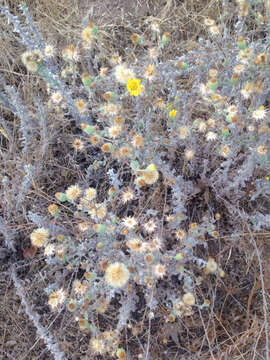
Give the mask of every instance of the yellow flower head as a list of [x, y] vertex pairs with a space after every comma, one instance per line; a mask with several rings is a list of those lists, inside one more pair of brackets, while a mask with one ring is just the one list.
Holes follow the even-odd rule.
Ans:
[[157, 169], [155, 164], [153, 163], [152, 163], [144, 170], [143, 170], [142, 174], [143, 180], [144, 180], [146, 184], [150, 185], [155, 183], [158, 179], [159, 177], [159, 173]]
[[127, 83], [127, 88], [131, 96], [138, 96], [139, 94], [142, 90], [142, 85], [139, 83], [142, 81], [136, 78], [130, 78]]
[[145, 169], [148, 171], [157, 171], [156, 165], [153, 163], [152, 163]]
[[176, 117], [176, 116], [178, 112], [178, 111], [174, 109], [169, 112], [169, 117], [173, 117], [172, 118]]

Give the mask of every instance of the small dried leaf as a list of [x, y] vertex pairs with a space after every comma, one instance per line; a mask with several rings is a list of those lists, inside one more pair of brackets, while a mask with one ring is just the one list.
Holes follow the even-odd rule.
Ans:
[[37, 252], [37, 247], [33, 246], [29, 247], [31, 248], [26, 248], [23, 253], [24, 258], [26, 259], [30, 259], [34, 258]]

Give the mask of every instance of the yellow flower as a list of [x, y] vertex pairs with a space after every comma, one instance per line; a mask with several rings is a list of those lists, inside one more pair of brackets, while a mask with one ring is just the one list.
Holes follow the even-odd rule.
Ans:
[[156, 165], [152, 163], [152, 164], [149, 165], [146, 169], [146, 170], [151, 171], [157, 171]]
[[150, 185], [153, 184], [157, 181], [159, 177], [159, 173], [154, 163], [152, 163], [144, 170], [138, 170], [137, 173], [139, 175], [143, 175], [139, 178], [136, 180], [143, 179], [145, 183], [146, 184]]
[[174, 109], [169, 112], [169, 116], [174, 118], [174, 116], [175, 118], [178, 112], [178, 111]]
[[127, 83], [127, 88], [131, 96], [138, 96], [139, 94], [142, 90], [142, 85], [139, 83], [142, 81], [136, 78], [130, 78]]

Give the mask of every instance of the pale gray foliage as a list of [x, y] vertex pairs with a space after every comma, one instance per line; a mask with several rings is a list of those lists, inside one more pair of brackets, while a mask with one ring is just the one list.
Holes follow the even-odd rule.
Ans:
[[15, 252], [16, 251], [15, 247], [15, 243], [14, 239], [16, 232], [16, 230], [10, 228], [10, 227], [6, 222], [2, 216], [0, 216], [0, 231], [3, 235], [4, 239], [4, 242], [7, 248]]
[[118, 320], [117, 329], [121, 330], [126, 326], [128, 321], [131, 317], [131, 312], [135, 312], [137, 308], [136, 305], [139, 299], [136, 295], [128, 293], [126, 296], [123, 295], [120, 300], [121, 306], [119, 310], [119, 316]]
[[37, 330], [37, 332], [41, 339], [43, 339], [45, 343], [47, 348], [53, 355], [55, 360], [62, 360], [67, 359], [65, 355], [61, 350], [57, 341], [49, 331], [41, 324], [40, 320], [40, 316], [34, 311], [32, 307], [27, 300], [24, 291], [23, 287], [20, 282], [17, 276], [15, 266], [12, 266], [11, 271], [11, 277], [13, 281], [17, 293], [21, 300], [21, 302], [28, 317], [33, 323]]

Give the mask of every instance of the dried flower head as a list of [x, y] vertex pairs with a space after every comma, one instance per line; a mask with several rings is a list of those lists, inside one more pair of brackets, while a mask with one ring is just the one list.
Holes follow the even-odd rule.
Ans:
[[99, 219], [104, 219], [107, 214], [107, 209], [106, 204], [95, 204], [96, 208], [96, 215], [98, 218]]
[[247, 128], [249, 132], [254, 132], [255, 130], [255, 126], [251, 125], [250, 124]]
[[209, 131], [206, 135], [207, 142], [208, 141], [213, 141], [217, 139], [217, 134], [211, 131]]
[[55, 308], [63, 303], [66, 297], [66, 292], [62, 289], [58, 289], [60, 290], [55, 291], [50, 294], [48, 303], [51, 307], [52, 309], [56, 309]]
[[49, 244], [45, 247], [44, 251], [44, 255], [47, 256], [52, 256], [55, 252], [55, 246], [53, 244]]
[[128, 269], [125, 264], [117, 262], [108, 266], [106, 270], [105, 277], [105, 281], [111, 286], [116, 288], [120, 288], [124, 286], [125, 286], [129, 279], [130, 274]]
[[80, 196], [82, 192], [81, 188], [76, 184], [77, 185], [73, 185], [68, 188], [65, 193], [68, 199], [73, 201], [77, 200]]
[[73, 284], [74, 292], [79, 295], [84, 295], [88, 289], [88, 287], [87, 283], [83, 283], [77, 279], [75, 280], [74, 280]]
[[160, 239], [157, 235], [151, 242], [147, 243], [148, 245], [148, 251], [155, 252], [157, 252], [161, 250], [162, 246], [162, 239]]
[[100, 140], [100, 136], [96, 134], [95, 134], [90, 137], [90, 141], [93, 146], [97, 146], [99, 144]]
[[133, 44], [137, 44], [139, 43], [141, 39], [139, 35], [136, 33], [132, 33], [132, 36], [131, 34], [130, 38], [133, 43]]
[[249, 98], [253, 91], [253, 83], [249, 82], [247, 82], [242, 90], [240, 91], [242, 95], [245, 99], [248, 99]]
[[269, 133], [270, 129], [268, 125], [262, 125], [258, 127], [258, 134], [265, 134]]
[[128, 146], [122, 146], [119, 150], [120, 157], [122, 157], [122, 158], [130, 155], [132, 151], [132, 148]]
[[89, 224], [85, 222], [82, 222], [78, 224], [78, 227], [79, 231], [84, 232], [90, 229], [90, 225]]
[[267, 55], [266, 53], [262, 53], [258, 55], [254, 61], [255, 66], [256, 65], [261, 64], [265, 64], [267, 61]]
[[146, 232], [151, 233], [155, 230], [157, 226], [153, 220], [149, 220], [148, 222], [143, 225]]
[[30, 234], [30, 237], [32, 245], [37, 247], [41, 247], [48, 241], [49, 235], [49, 231], [46, 229], [42, 227], [35, 230]]
[[113, 138], [114, 139], [119, 135], [122, 129], [121, 126], [117, 125], [114, 125], [108, 128], [108, 133], [109, 137]]
[[108, 143], [104, 143], [106, 144], [103, 144], [101, 148], [102, 152], [107, 153], [111, 152], [113, 149], [113, 148], [112, 144]]
[[191, 316], [193, 314], [192, 310], [192, 306], [184, 303], [182, 299], [174, 304], [174, 313], [178, 316]]
[[146, 186], [147, 185], [143, 177], [139, 177], [137, 178], [136, 179], [136, 184], [140, 187]]
[[74, 139], [74, 140], [72, 144], [73, 148], [77, 151], [83, 151], [84, 149], [84, 142], [78, 138]]
[[77, 108], [79, 112], [79, 113], [83, 114], [85, 113], [87, 109], [87, 105], [84, 101], [83, 99], [78, 99], [75, 103]]
[[234, 73], [239, 74], [243, 72], [244, 72], [244, 71], [246, 68], [247, 67], [243, 64], [239, 64], [237, 65], [233, 68], [234, 72]]
[[102, 110], [102, 111], [105, 116], [114, 116], [118, 114], [120, 109], [120, 106], [114, 103], [110, 102], [109, 102], [105, 104], [104, 104], [101, 110]]
[[195, 305], [195, 298], [193, 294], [191, 293], [187, 293], [183, 295], [182, 301], [187, 305], [191, 305], [189, 306]]
[[143, 146], [144, 146], [144, 138], [140, 135], [134, 135], [132, 142], [132, 145], [137, 148], [139, 148]]
[[62, 50], [62, 55], [64, 59], [64, 60], [69, 61], [78, 61], [79, 59], [79, 55], [77, 49], [75, 49], [74, 45], [70, 45], [68, 46]]
[[219, 35], [220, 32], [218, 26], [214, 25], [209, 27], [209, 32], [213, 35]]
[[259, 145], [256, 149], [257, 153], [262, 156], [266, 155], [268, 153], [268, 149], [266, 145]]
[[246, 2], [242, 1], [239, 4], [239, 6], [240, 14], [238, 14], [242, 17], [244, 17], [248, 15], [248, 4]]
[[207, 26], [212, 26], [216, 23], [215, 22], [213, 19], [207, 18], [204, 20], [204, 24]]
[[138, 238], [134, 238], [129, 240], [128, 240], [126, 244], [129, 249], [133, 252], [141, 252], [142, 245], [142, 241]]
[[218, 268], [218, 266], [214, 259], [210, 257], [207, 262], [206, 266], [205, 271], [207, 274], [211, 273], [212, 274], [216, 272]]
[[186, 238], [186, 232], [184, 230], [180, 229], [178, 230], [177, 230], [175, 234], [177, 239], [180, 240], [184, 240], [182, 239]]
[[226, 110], [227, 113], [231, 115], [236, 115], [238, 111], [238, 107], [235, 105], [233, 104], [229, 106]]
[[132, 69], [128, 69], [125, 64], [120, 64], [116, 66], [114, 72], [115, 70], [115, 76], [116, 80], [122, 84], [127, 84], [128, 80], [134, 78], [134, 73]]
[[231, 148], [227, 145], [222, 145], [220, 149], [220, 154], [225, 157], [228, 157], [229, 156], [231, 152]]
[[158, 52], [157, 48], [150, 48], [149, 50], [148, 48], [148, 53], [150, 58], [154, 59], [158, 57]]
[[218, 70], [216, 69], [211, 68], [209, 71], [209, 76], [212, 77], [216, 78], [218, 75]]
[[118, 53], [114, 53], [111, 58], [110, 61], [110, 62], [113, 66], [116, 65], [120, 64], [121, 62], [121, 58]]
[[138, 223], [136, 219], [133, 217], [127, 217], [123, 219], [122, 222], [123, 226], [129, 229], [133, 229], [137, 224]]
[[215, 119], [211, 118], [210, 117], [207, 121], [207, 125], [210, 127], [215, 128], [216, 124], [216, 123]]
[[201, 133], [206, 131], [207, 127], [207, 125], [204, 121], [200, 121], [198, 127], [198, 131], [201, 132]]
[[42, 54], [40, 50], [37, 49], [30, 52], [31, 51], [28, 51], [24, 52], [21, 56], [21, 59], [24, 64], [29, 71], [36, 72], [38, 71], [39, 65], [42, 61]]
[[63, 98], [62, 94], [58, 91], [56, 92], [54, 92], [51, 96], [51, 101], [56, 104], [60, 104], [63, 99]]
[[147, 253], [144, 258], [145, 262], [149, 264], [153, 263], [154, 259], [154, 255], [150, 253]]
[[202, 83], [200, 84], [199, 85], [199, 90], [202, 96], [206, 96], [207, 95], [209, 90], [208, 86]]
[[53, 57], [55, 54], [55, 49], [52, 45], [48, 44], [45, 47], [44, 52], [45, 56], [49, 58]]
[[48, 210], [49, 212], [52, 216], [56, 216], [59, 212], [59, 206], [55, 204], [51, 204], [48, 206]]
[[124, 122], [124, 121], [123, 117], [119, 116], [117, 116], [113, 118], [113, 121], [114, 125], [119, 125], [119, 126], [123, 124]]
[[94, 353], [96, 353], [102, 355], [106, 353], [106, 349], [104, 340], [103, 339], [99, 339], [95, 337], [92, 337], [90, 341], [90, 345]]
[[185, 153], [185, 158], [189, 161], [190, 161], [194, 158], [195, 152], [194, 150], [186, 150]]
[[264, 107], [265, 106], [260, 106], [260, 108], [254, 111], [253, 111], [252, 115], [255, 120], [260, 120], [264, 119], [267, 113]]
[[127, 357], [126, 354], [125, 350], [123, 348], [119, 348], [116, 353], [116, 354], [118, 358], [118, 360], [126, 360]]
[[153, 273], [156, 278], [163, 278], [165, 276], [166, 272], [166, 266], [161, 264], [158, 264], [153, 266]]
[[144, 74], [144, 76], [147, 80], [152, 81], [156, 78], [158, 74], [157, 74], [155, 65], [151, 64], [149, 64], [146, 68], [146, 70]]
[[107, 76], [108, 70], [108, 68], [104, 67], [102, 67], [101, 69], [100, 67], [99, 74], [102, 78], [103, 77]]
[[122, 201], [124, 204], [129, 201], [133, 200], [135, 196], [134, 197], [134, 192], [131, 190], [129, 189], [125, 191], [122, 194]]
[[178, 133], [180, 138], [182, 139], [186, 139], [189, 133], [189, 128], [186, 126], [182, 126], [178, 128]]

